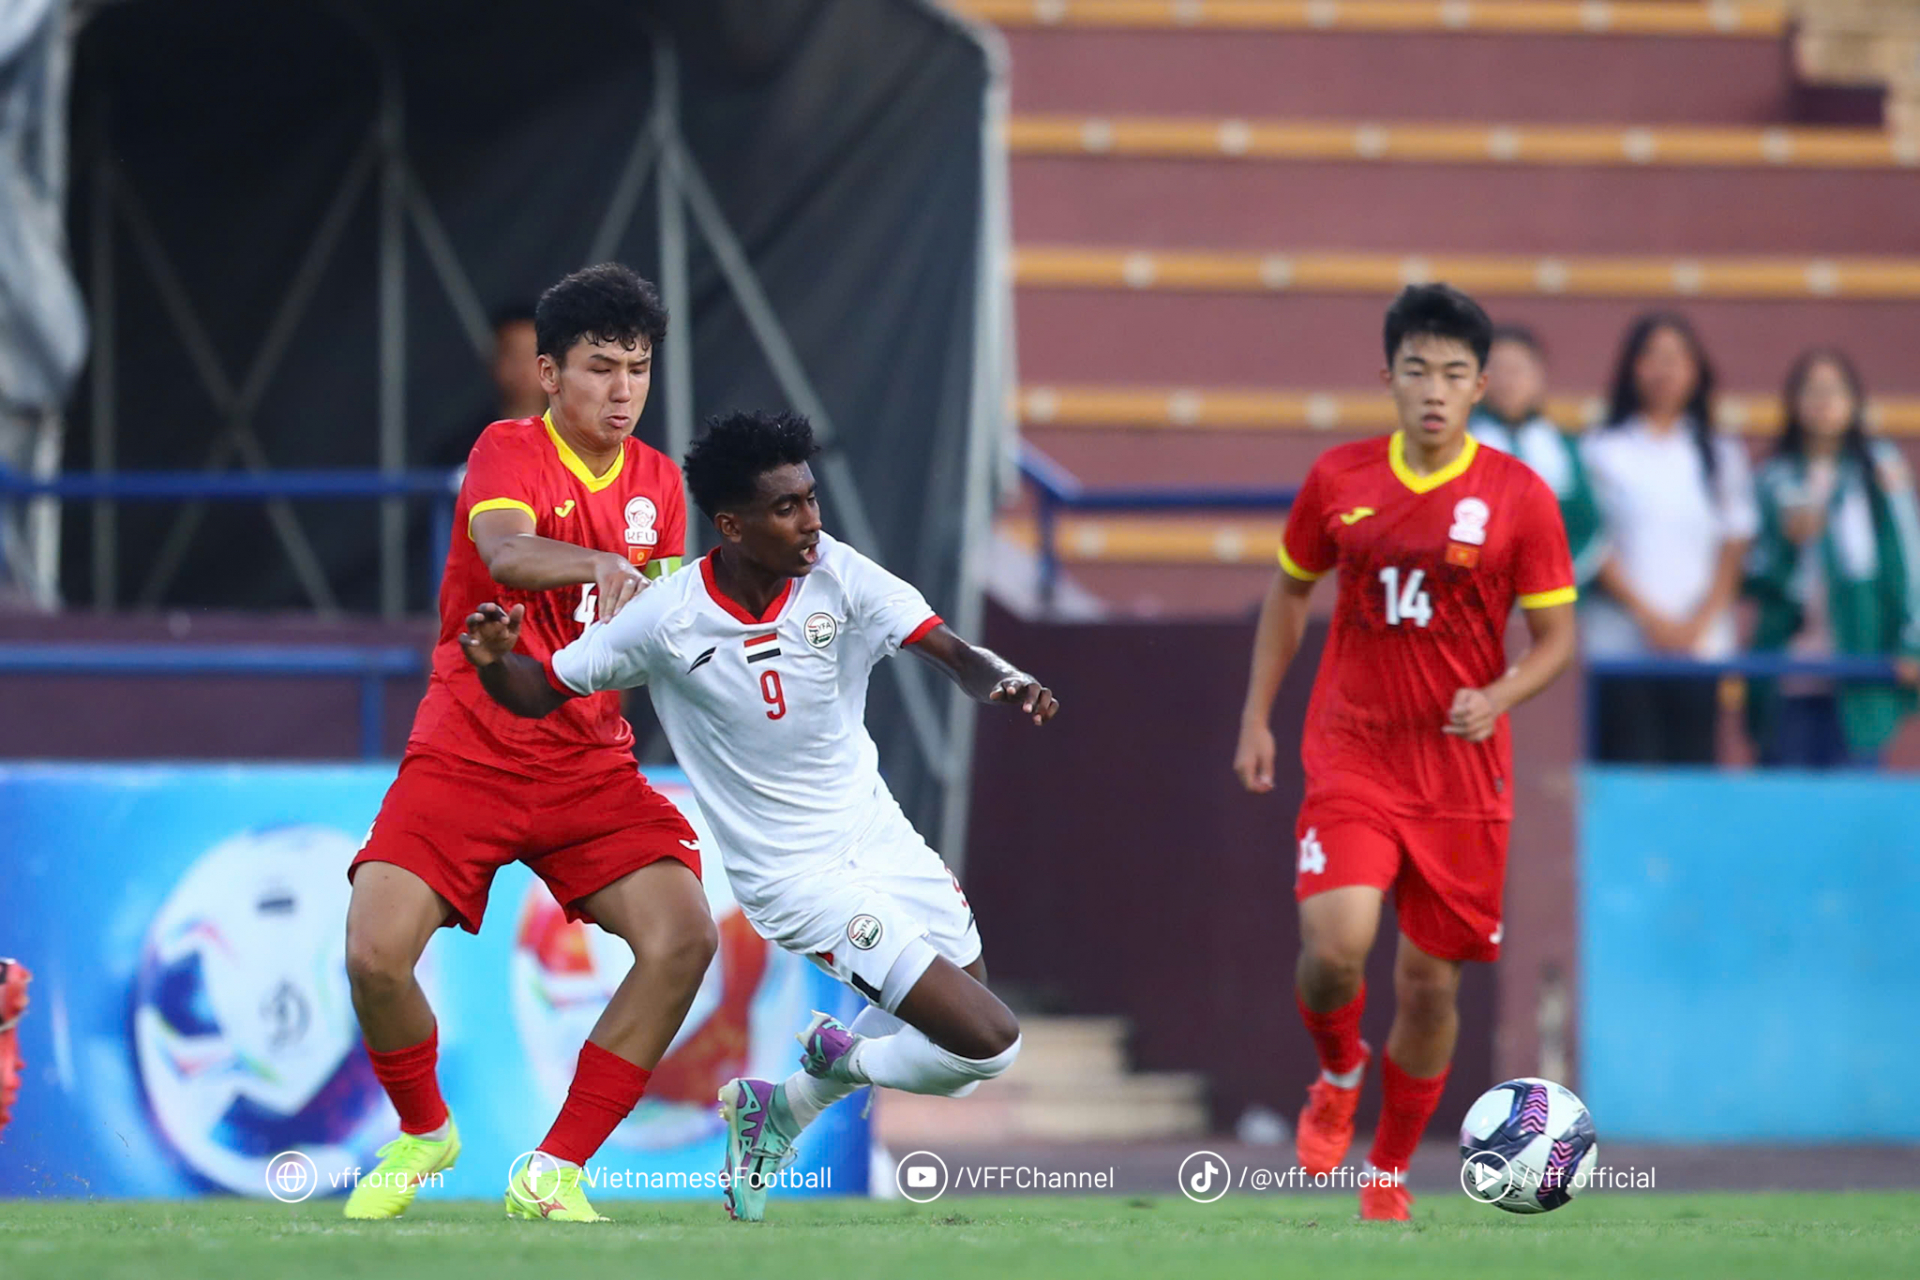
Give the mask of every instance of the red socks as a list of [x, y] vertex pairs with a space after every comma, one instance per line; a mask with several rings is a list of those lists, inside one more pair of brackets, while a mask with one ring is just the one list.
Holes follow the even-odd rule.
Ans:
[[1362, 1058], [1360, 1023], [1366, 993], [1364, 984], [1348, 1004], [1329, 1012], [1316, 1012], [1308, 1008], [1296, 992], [1296, 1000], [1306, 1026], [1315, 1044], [1321, 1066], [1325, 1071], [1335, 1074], [1345, 1073], [1360, 1065]]
[[374, 1073], [398, 1112], [402, 1131], [411, 1134], [429, 1133], [447, 1122], [448, 1112], [440, 1093], [437, 1080], [437, 1026], [425, 1041], [409, 1047], [385, 1052], [368, 1050]]
[[539, 1150], [560, 1160], [583, 1166], [642, 1098], [652, 1073], [589, 1041], [583, 1045], [567, 1100], [546, 1138], [539, 1145]]
[[1384, 1097], [1381, 1119], [1368, 1160], [1375, 1168], [1387, 1172], [1404, 1172], [1441, 1097], [1451, 1067], [1430, 1078], [1418, 1078], [1407, 1074], [1389, 1056], [1382, 1054]]

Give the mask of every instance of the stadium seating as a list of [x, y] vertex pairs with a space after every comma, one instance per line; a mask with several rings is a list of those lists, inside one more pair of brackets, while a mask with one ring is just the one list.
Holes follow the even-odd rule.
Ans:
[[[1897, 25], [1876, 16], [1871, 57], [1842, 37], [1868, 19], [1809, 18], [1798, 63], [1787, 12], [1778, 6], [1725, 3], [1489, 3], [1074, 0], [959, 0], [955, 7], [1001, 26], [1012, 48], [1015, 268], [1023, 440], [1087, 485], [1274, 486], [1294, 483], [1327, 443], [1390, 426], [1376, 382], [1379, 312], [1402, 282], [1444, 278], [1480, 295], [1497, 317], [1533, 325], [1553, 352], [1557, 416], [1570, 428], [1592, 421], [1618, 338], [1632, 315], [1651, 306], [1683, 308], [1699, 322], [1720, 368], [1723, 426], [1762, 436], [1777, 423], [1776, 388], [1794, 354], [1815, 342], [1842, 345], [1864, 366], [1879, 427], [1920, 455], [1920, 371], [1905, 353], [1920, 307], [1920, 134], [1883, 127], [1879, 85], [1889, 84], [1887, 118], [1898, 122]], [[1266, 577], [1278, 512], [1079, 517], [1060, 521], [1058, 550], [1076, 582], [1121, 611], [1199, 613], [1249, 608]], [[1040, 536], [1025, 505], [1002, 517], [1002, 536], [1030, 548]], [[1817, 89], [1808, 77], [1865, 88]]]

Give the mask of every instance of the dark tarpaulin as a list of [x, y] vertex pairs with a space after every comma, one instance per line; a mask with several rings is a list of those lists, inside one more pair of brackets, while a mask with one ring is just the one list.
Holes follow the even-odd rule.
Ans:
[[[985, 50], [949, 19], [907, 0], [721, 0], [681, 4], [507, 0], [483, 6], [400, 0], [372, 5], [198, 0], [116, 5], [96, 13], [77, 38], [73, 96], [72, 254], [87, 287], [102, 170], [117, 188], [111, 245], [117, 468], [203, 467], [228, 420], [204, 381], [209, 356], [241, 388], [328, 209], [364, 157], [367, 183], [248, 421], [273, 467], [373, 467], [380, 459], [379, 217], [382, 171], [369, 150], [381, 117], [383, 66], [403, 88], [405, 158], [484, 309], [527, 298], [584, 260], [653, 103], [653, 30], [665, 30], [679, 54], [681, 131], [835, 425], [886, 564], [919, 584], [938, 610], [954, 610], [960, 582], [982, 220], [982, 132], [990, 74]], [[456, 463], [489, 416], [491, 384], [417, 230], [405, 235], [405, 422], [408, 465]], [[298, 608], [309, 601], [259, 506], [210, 506], [161, 605]], [[788, 404], [706, 242], [690, 235], [691, 316], [674, 315], [668, 343], [692, 343], [695, 414]], [[305, 503], [294, 507], [343, 608], [379, 607], [379, 525], [372, 503]], [[938, 791], [903, 716], [896, 681], [875, 680], [871, 722], [903, 805], [929, 833]], [[136, 600], [177, 509], [126, 505], [119, 514], [120, 599]], [[651, 182], [612, 255], [659, 280], [657, 206]], [[428, 514], [416, 508], [409, 523], [407, 607], [430, 608]], [[89, 513], [68, 508], [66, 598], [89, 599]], [[168, 262], [206, 340], [198, 354], [154, 275], [151, 244]], [[74, 407], [67, 469], [91, 466], [86, 388]], [[663, 361], [639, 433], [665, 448]], [[829, 526], [845, 534], [845, 493], [823, 492]]]

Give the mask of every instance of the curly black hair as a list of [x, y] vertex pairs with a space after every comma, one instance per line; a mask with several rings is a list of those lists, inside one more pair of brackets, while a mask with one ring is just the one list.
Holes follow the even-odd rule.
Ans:
[[1392, 365], [1404, 340], [1411, 336], [1427, 335], [1460, 340], [1472, 350], [1480, 366], [1484, 369], [1493, 340], [1493, 325], [1486, 312], [1468, 294], [1443, 283], [1410, 285], [1400, 293], [1386, 313], [1384, 331], [1386, 362]]
[[667, 332], [668, 315], [654, 285], [621, 263], [606, 262], [574, 272], [544, 291], [534, 311], [537, 352], [564, 364], [565, 353], [578, 342], [615, 342], [630, 346], [644, 338], [650, 348], [657, 349]]
[[683, 473], [697, 507], [710, 521], [721, 511], [737, 509], [755, 499], [759, 476], [779, 467], [806, 463], [820, 451], [809, 420], [799, 413], [734, 412], [710, 418], [684, 458]]

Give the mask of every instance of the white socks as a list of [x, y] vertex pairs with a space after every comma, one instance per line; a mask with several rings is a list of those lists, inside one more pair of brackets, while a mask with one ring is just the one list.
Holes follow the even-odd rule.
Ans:
[[1003, 1053], [984, 1060], [967, 1059], [940, 1048], [915, 1028], [906, 1027], [893, 1035], [861, 1042], [852, 1053], [849, 1071], [864, 1082], [918, 1094], [950, 1096], [972, 1083], [1002, 1075], [1017, 1057], [1022, 1043], [1018, 1037]]
[[[803, 1071], [797, 1071], [784, 1082], [780, 1094], [795, 1122], [795, 1133], [811, 1124], [825, 1108], [864, 1087], [860, 1084], [814, 1078]], [[892, 1036], [907, 1025], [877, 1006], [868, 1004], [848, 1027], [853, 1034], [869, 1038]]]
[[1341, 1088], [1348, 1089], [1357, 1087], [1363, 1078], [1367, 1062], [1364, 1057], [1360, 1064], [1346, 1072], [1336, 1073], [1322, 1069], [1322, 1080]]
[[821, 1080], [798, 1071], [784, 1082], [779, 1093], [799, 1129], [804, 1129], [828, 1106], [867, 1084], [927, 1095], [964, 1096], [974, 1091], [979, 1082], [1002, 1075], [1016, 1059], [1021, 1047], [1020, 1038], [999, 1055], [985, 1060], [966, 1059], [938, 1047], [920, 1032], [875, 1006], [868, 1006], [849, 1028], [863, 1038], [850, 1053], [848, 1067], [856, 1082]]

